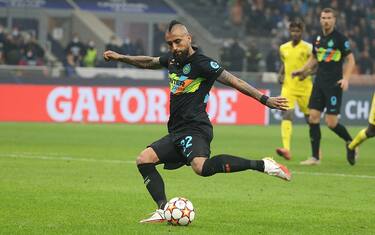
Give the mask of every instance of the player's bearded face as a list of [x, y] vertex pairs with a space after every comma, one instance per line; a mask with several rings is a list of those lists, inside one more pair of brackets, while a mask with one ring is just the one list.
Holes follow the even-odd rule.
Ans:
[[188, 48], [181, 48], [183, 49], [175, 50], [174, 49], [173, 54], [176, 59], [181, 62], [185, 61], [188, 58], [189, 52]]
[[171, 34], [166, 36], [166, 40], [171, 52], [172, 52], [174, 57], [177, 61], [182, 62], [184, 61], [188, 58], [189, 54], [189, 50], [191, 41], [189, 36], [187, 35], [177, 35]]

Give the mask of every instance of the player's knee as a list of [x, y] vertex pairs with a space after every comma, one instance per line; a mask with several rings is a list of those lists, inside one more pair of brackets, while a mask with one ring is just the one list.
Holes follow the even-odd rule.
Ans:
[[204, 176], [206, 176], [202, 174], [203, 170], [203, 166], [205, 162], [208, 159], [200, 157], [195, 157], [191, 162], [191, 166], [194, 171], [197, 175]]
[[328, 119], [326, 119], [326, 123], [327, 125], [330, 129], [334, 129], [337, 125], [337, 121]]
[[318, 115], [314, 115], [310, 114], [308, 118], [308, 123], [315, 124], [319, 123], [320, 121], [320, 116]]
[[293, 119], [293, 110], [287, 110], [286, 112], [285, 110], [282, 114], [283, 120], [288, 120], [292, 121]]
[[155, 156], [153, 156], [153, 151], [154, 150], [150, 151], [150, 148], [146, 148], [148, 149], [143, 150], [138, 156], [136, 160], [136, 164], [138, 165], [148, 163], [156, 163]]

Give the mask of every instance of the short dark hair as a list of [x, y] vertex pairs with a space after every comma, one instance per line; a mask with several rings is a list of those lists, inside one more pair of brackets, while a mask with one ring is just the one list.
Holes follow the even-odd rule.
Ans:
[[337, 11], [335, 9], [331, 8], [325, 8], [323, 9], [322, 9], [321, 13], [324, 13], [322, 12], [327, 13], [332, 13], [335, 18], [337, 15]]
[[168, 32], [171, 32], [172, 28], [176, 25], [184, 25], [182, 23], [176, 20], [172, 20], [169, 24], [168, 28]]
[[289, 25], [289, 29], [294, 28], [294, 27], [298, 28], [302, 30], [304, 30], [304, 23], [303, 21], [299, 19], [294, 19], [296, 20], [291, 21]]

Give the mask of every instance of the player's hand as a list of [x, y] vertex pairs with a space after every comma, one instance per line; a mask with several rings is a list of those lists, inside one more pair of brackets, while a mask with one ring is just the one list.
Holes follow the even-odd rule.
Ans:
[[349, 81], [345, 79], [342, 79], [337, 82], [340, 86], [343, 91], [344, 91], [348, 90], [349, 86]]
[[305, 80], [308, 76], [308, 74], [304, 72], [302, 72], [299, 76], [299, 81], [301, 81]]
[[301, 76], [304, 72], [304, 71], [300, 69], [298, 70], [293, 71], [291, 75], [292, 75], [292, 79], [293, 78], [297, 76]]
[[283, 110], [283, 111], [287, 110], [289, 106], [288, 105], [288, 100], [284, 97], [279, 96], [277, 97], [269, 97], [266, 104], [268, 108], [275, 109]]
[[105, 61], [115, 60], [119, 60], [119, 59], [121, 55], [119, 53], [109, 50], [105, 51], [103, 54], [103, 58], [104, 56]]

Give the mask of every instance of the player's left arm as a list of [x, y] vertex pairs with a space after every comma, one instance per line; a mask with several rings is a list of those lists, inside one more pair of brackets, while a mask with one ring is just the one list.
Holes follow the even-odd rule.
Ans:
[[264, 105], [268, 106], [270, 108], [274, 109], [287, 110], [288, 106], [287, 101], [287, 99], [283, 97], [269, 97], [263, 94], [257, 89], [246, 82], [238, 78], [227, 71], [223, 69], [223, 72], [218, 76], [217, 81], [218, 81], [223, 84], [233, 88], [248, 96], [249, 96], [257, 100]]
[[349, 85], [349, 81], [355, 66], [355, 59], [353, 53], [351, 53], [346, 56], [346, 62], [344, 67], [343, 78], [337, 82], [339, 83], [341, 88], [345, 91], [348, 89]]

